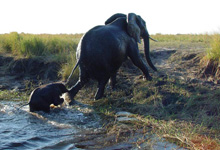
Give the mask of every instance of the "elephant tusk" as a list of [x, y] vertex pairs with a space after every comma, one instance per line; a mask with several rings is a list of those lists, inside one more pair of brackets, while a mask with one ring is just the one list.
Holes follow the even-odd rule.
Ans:
[[159, 41], [152, 38], [149, 36], [150, 39], [156, 42], [157, 42]]

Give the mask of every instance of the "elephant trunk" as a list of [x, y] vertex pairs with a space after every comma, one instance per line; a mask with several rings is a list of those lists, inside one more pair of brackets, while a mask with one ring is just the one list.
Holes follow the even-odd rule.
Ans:
[[156, 67], [154, 66], [150, 58], [150, 50], [149, 39], [150, 37], [147, 31], [146, 30], [146, 34], [145, 32], [143, 36], [144, 44], [144, 50], [146, 59], [150, 67], [155, 71], [157, 71]]

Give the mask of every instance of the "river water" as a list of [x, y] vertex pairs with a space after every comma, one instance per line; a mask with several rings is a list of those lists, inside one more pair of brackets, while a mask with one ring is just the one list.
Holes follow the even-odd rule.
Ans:
[[[71, 106], [67, 106], [60, 108], [52, 109], [50, 113], [45, 113], [40, 111], [36, 113], [29, 112], [29, 106], [20, 107], [22, 102], [8, 101], [0, 101], [0, 150], [4, 149], [15, 150], [36, 150], [40, 149], [47, 150], [54, 150], [58, 149], [67, 150], [81, 150], [77, 144], [77, 137], [82, 138], [82, 142], [91, 145], [87, 141], [88, 136], [85, 140], [83, 135], [90, 133], [91, 134], [101, 131], [102, 127], [102, 122], [98, 115], [96, 115], [91, 107], [86, 105], [82, 104]], [[162, 150], [166, 149], [168, 150], [177, 149], [186, 150], [183, 148], [181, 148], [174, 144], [168, 142], [164, 140], [158, 139], [154, 137], [150, 137], [146, 136], [145, 138], [151, 141], [151, 149], [156, 150]], [[121, 149], [131, 149], [136, 150], [141, 149], [147, 147], [149, 148], [149, 142], [145, 142], [138, 147], [140, 148], [135, 148], [135, 146], [129, 143], [133, 143], [137, 140], [143, 136], [138, 134], [137, 137], [130, 138], [130, 142], [126, 143], [120, 143], [106, 148], [106, 150]], [[100, 136], [99, 141], [104, 139]]]
[[34, 113], [29, 112], [29, 106], [25, 106], [20, 109], [20, 102], [8, 101], [1, 101], [0, 104], [0, 149], [23, 149], [21, 150], [29, 149], [27, 150], [36, 149], [80, 149], [75, 147], [73, 142], [74, 136], [83, 131], [93, 131], [101, 128], [99, 117], [92, 112], [93, 110], [86, 106], [82, 107], [66, 107], [54, 109], [49, 113], [40, 112]]

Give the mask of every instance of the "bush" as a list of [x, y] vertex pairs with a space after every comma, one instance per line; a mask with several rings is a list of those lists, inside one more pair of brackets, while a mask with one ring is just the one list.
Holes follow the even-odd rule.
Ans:
[[220, 61], [220, 34], [217, 34], [213, 35], [213, 37], [211, 43], [210, 42], [211, 48], [207, 50], [207, 57], [209, 60], [216, 61], [219, 63]]

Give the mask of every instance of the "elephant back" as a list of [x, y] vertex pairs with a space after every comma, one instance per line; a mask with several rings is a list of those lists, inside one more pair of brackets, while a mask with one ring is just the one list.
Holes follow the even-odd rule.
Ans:
[[79, 67], [80, 65], [81, 70], [85, 70], [90, 76], [96, 78], [100, 78], [99, 76], [106, 74], [111, 74], [112, 72], [116, 72], [117, 70], [125, 59], [127, 46], [125, 41], [128, 40], [128, 34], [121, 28], [125, 25], [118, 26], [114, 23], [103, 26], [97, 26], [93, 28], [86, 33], [81, 40], [78, 47], [77, 52], [80, 56]]

